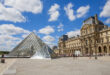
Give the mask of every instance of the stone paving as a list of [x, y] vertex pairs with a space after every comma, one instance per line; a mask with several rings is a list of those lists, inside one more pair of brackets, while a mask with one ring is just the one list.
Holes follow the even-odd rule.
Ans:
[[[5, 63], [0, 63], [0, 75], [2, 75], [4, 71], [5, 72], [16, 60], [17, 59], [4, 59], [6, 60]], [[1, 57], [0, 60], [1, 62]]]
[[84, 57], [78, 58], [77, 59], [70, 57], [72, 58], [62, 58], [50, 60], [46, 60], [30, 59], [17, 59], [17, 60], [9, 69], [9, 70], [12, 69], [12, 70], [15, 69], [16, 71], [16, 75], [110, 75], [110, 57], [102, 57], [97, 60], [93, 59], [95, 58], [89, 59], [88, 57]]

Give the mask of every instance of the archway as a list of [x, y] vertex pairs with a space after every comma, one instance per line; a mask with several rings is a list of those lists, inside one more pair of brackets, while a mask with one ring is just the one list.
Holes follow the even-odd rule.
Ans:
[[99, 53], [103, 52], [102, 51], [100, 46], [99, 49]]
[[100, 45], [98, 48], [99, 55], [101, 55], [102, 51]]
[[110, 45], [109, 47], [109, 56], [110, 54]]
[[107, 47], [106, 46], [102, 47], [104, 48], [104, 54], [107, 54]]
[[86, 48], [86, 52], [85, 52], [87, 56], [88, 52], [88, 48]]
[[110, 50], [110, 45], [109, 47], [109, 52]]

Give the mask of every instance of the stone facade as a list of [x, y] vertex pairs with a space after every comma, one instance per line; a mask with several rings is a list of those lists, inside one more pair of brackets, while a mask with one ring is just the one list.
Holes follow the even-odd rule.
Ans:
[[63, 35], [63, 36], [59, 38], [58, 47], [59, 45], [59, 54], [63, 54], [71, 56], [71, 55], [75, 53], [75, 51], [80, 51], [80, 55], [82, 56], [93, 55], [106, 55], [110, 54], [110, 26], [109, 28], [106, 24], [105, 26], [100, 20], [99, 22], [97, 15], [90, 17], [84, 21], [83, 20], [83, 24], [80, 30], [80, 35], [79, 35], [76, 37], [68, 38], [68, 36], [67, 35]]

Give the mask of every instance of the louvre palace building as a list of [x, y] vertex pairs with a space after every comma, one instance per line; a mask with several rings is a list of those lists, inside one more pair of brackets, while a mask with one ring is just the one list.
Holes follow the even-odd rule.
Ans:
[[98, 20], [97, 14], [94, 16], [92, 16], [87, 19], [83, 21], [83, 24], [80, 30], [80, 35], [77, 35], [77, 37], [73, 37], [69, 38], [68, 37], [67, 35], [63, 35], [60, 37], [58, 42], [59, 54], [63, 54], [71, 56], [71, 55], [75, 53], [75, 51], [80, 51], [80, 55], [82, 56], [93, 55], [109, 55], [110, 53], [110, 26], [109, 28], [106, 24], [105, 26], [104, 23]]

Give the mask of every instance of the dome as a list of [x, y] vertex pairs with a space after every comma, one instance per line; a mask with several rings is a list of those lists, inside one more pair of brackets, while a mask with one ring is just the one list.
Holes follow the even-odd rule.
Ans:
[[98, 20], [97, 15], [93, 16], [92, 16], [87, 19], [83, 21], [83, 25], [86, 24], [95, 24], [104, 25], [104, 23]]

